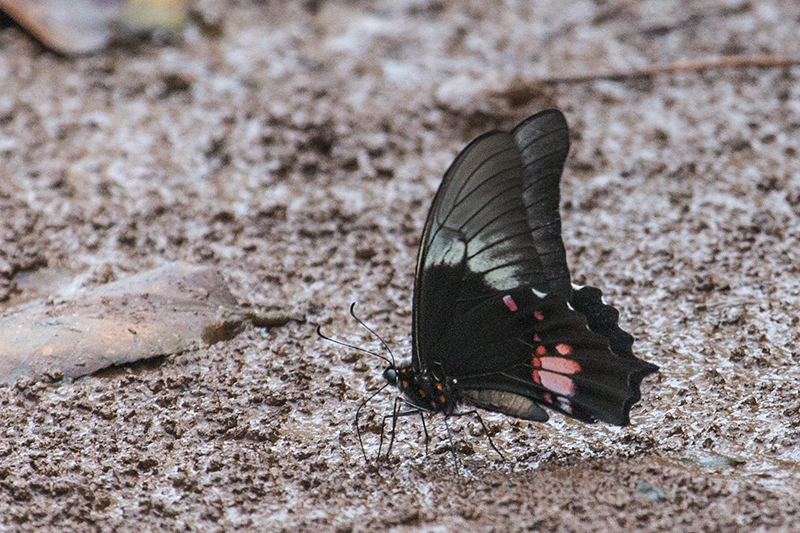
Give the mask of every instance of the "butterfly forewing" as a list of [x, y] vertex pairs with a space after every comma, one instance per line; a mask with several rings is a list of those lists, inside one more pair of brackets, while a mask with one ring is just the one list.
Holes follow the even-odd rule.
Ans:
[[543, 271], [530, 235], [530, 229], [524, 217], [524, 205], [522, 199], [522, 163], [519, 152], [511, 136], [503, 132], [493, 132], [478, 138], [462, 152], [448, 171], [430, 212], [418, 266], [422, 271], [420, 290], [425, 290], [424, 270], [429, 267], [446, 264], [451, 266], [464, 264], [471, 272], [482, 275], [489, 290], [504, 290], [539, 279]]
[[513, 129], [512, 134], [519, 149], [523, 165], [523, 199], [526, 210], [526, 217], [537, 254], [544, 267], [546, 282], [545, 293], [568, 298], [571, 291], [570, 276], [566, 259], [566, 253], [561, 236], [560, 199], [560, 179], [570, 146], [568, 128], [564, 115], [559, 110], [547, 110], [528, 118]]
[[[430, 360], [417, 355], [432, 353], [432, 348], [452, 323], [454, 306], [460, 299], [477, 300], [499, 290], [506, 290], [544, 278], [542, 267], [535, 250], [525, 218], [522, 197], [522, 161], [513, 139], [508, 133], [492, 132], [473, 141], [457, 158], [446, 174], [428, 215], [417, 264], [417, 277], [414, 290], [414, 367], [419, 370], [428, 369]], [[480, 278], [481, 284], [469, 285], [462, 282], [466, 272]]]

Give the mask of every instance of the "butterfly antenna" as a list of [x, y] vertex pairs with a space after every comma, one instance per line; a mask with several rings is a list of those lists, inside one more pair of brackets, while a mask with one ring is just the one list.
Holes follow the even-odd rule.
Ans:
[[[359, 318], [355, 315], [354, 310], [355, 302], [353, 302], [350, 307], [350, 313], [353, 318], [362, 326], [366, 329], [374, 336], [379, 340], [382, 345], [387, 351], [391, 358], [391, 365], [393, 368], [396, 366], [394, 357], [392, 352], [388, 344], [373, 330], [368, 326]], [[384, 359], [388, 361], [385, 357], [381, 357]]]
[[352, 349], [372, 355], [382, 359], [393, 366], [394, 366], [394, 358], [390, 359], [384, 356], [363, 348], [341, 341], [331, 338], [321, 333], [321, 327], [319, 324], [316, 331], [318, 336], [327, 341]]

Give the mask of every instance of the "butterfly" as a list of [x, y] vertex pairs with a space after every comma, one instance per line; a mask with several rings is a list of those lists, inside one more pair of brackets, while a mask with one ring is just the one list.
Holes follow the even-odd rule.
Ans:
[[552, 109], [530, 116], [509, 132], [493, 131], [476, 138], [458, 155], [445, 174], [428, 214], [417, 259], [412, 316], [413, 334], [411, 363], [395, 366], [393, 359], [383, 373], [385, 381], [401, 390], [407, 411], [401, 413], [397, 403], [392, 417], [425, 412], [443, 413], [446, 418], [457, 414], [459, 406], [478, 408], [532, 421], [548, 421], [548, 409], [587, 423], [597, 421], [623, 426], [630, 424], [630, 407], [640, 400], [641, 381], [659, 367], [633, 356], [633, 337], [618, 327], [619, 311], [603, 302], [601, 291], [593, 287], [580, 287], [571, 283], [561, 231], [559, 182], [570, 146], [567, 122], [560, 110]]

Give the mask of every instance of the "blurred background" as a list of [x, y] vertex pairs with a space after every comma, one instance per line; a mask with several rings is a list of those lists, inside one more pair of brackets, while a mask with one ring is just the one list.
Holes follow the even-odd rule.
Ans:
[[[5, 317], [24, 317], [19, 307], [27, 302], [58, 303], [51, 295], [77, 275], [86, 290], [177, 261], [216, 268], [243, 309], [289, 316], [282, 327], [251, 322], [234, 338], [75, 380], [27, 375], [0, 386], [0, 519], [8, 530], [139, 529], [399, 531], [791, 530], [800, 510], [800, 396], [798, 378], [800, 164], [798, 160], [800, 4], [794, 2], [589, 0], [572, 2], [407, 0], [381, 1], [1, 1], [0, 25], [0, 309]], [[456, 477], [441, 417], [428, 421], [432, 452], [426, 457], [419, 420], [401, 420], [393, 458], [379, 466], [363, 461], [353, 426], [354, 410], [383, 381], [381, 360], [323, 343], [313, 333], [317, 323], [335, 337], [378, 351], [380, 345], [346, 315], [349, 304], [386, 339], [400, 359], [410, 357], [411, 296], [417, 247], [428, 207], [446, 166], [466, 143], [487, 130], [509, 127], [549, 106], [562, 108], [571, 126], [572, 147], [562, 184], [564, 238], [574, 282], [597, 285], [621, 312], [621, 326], [636, 337], [635, 352], [663, 370], [647, 380], [630, 428], [584, 425], [555, 416], [546, 425], [486, 414], [494, 442], [511, 460], [499, 464], [479, 426], [465, 419], [450, 424], [467, 473]], [[388, 391], [367, 406], [365, 446], [372, 455], [393, 397]]]

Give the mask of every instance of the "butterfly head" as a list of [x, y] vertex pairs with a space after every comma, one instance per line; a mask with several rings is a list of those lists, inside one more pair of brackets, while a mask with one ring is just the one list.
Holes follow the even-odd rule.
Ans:
[[406, 393], [408, 389], [414, 389], [419, 388], [420, 381], [425, 381], [425, 377], [420, 375], [413, 369], [411, 365], [405, 365], [397, 366], [393, 364], [384, 370], [383, 376], [388, 385], [394, 386]]

